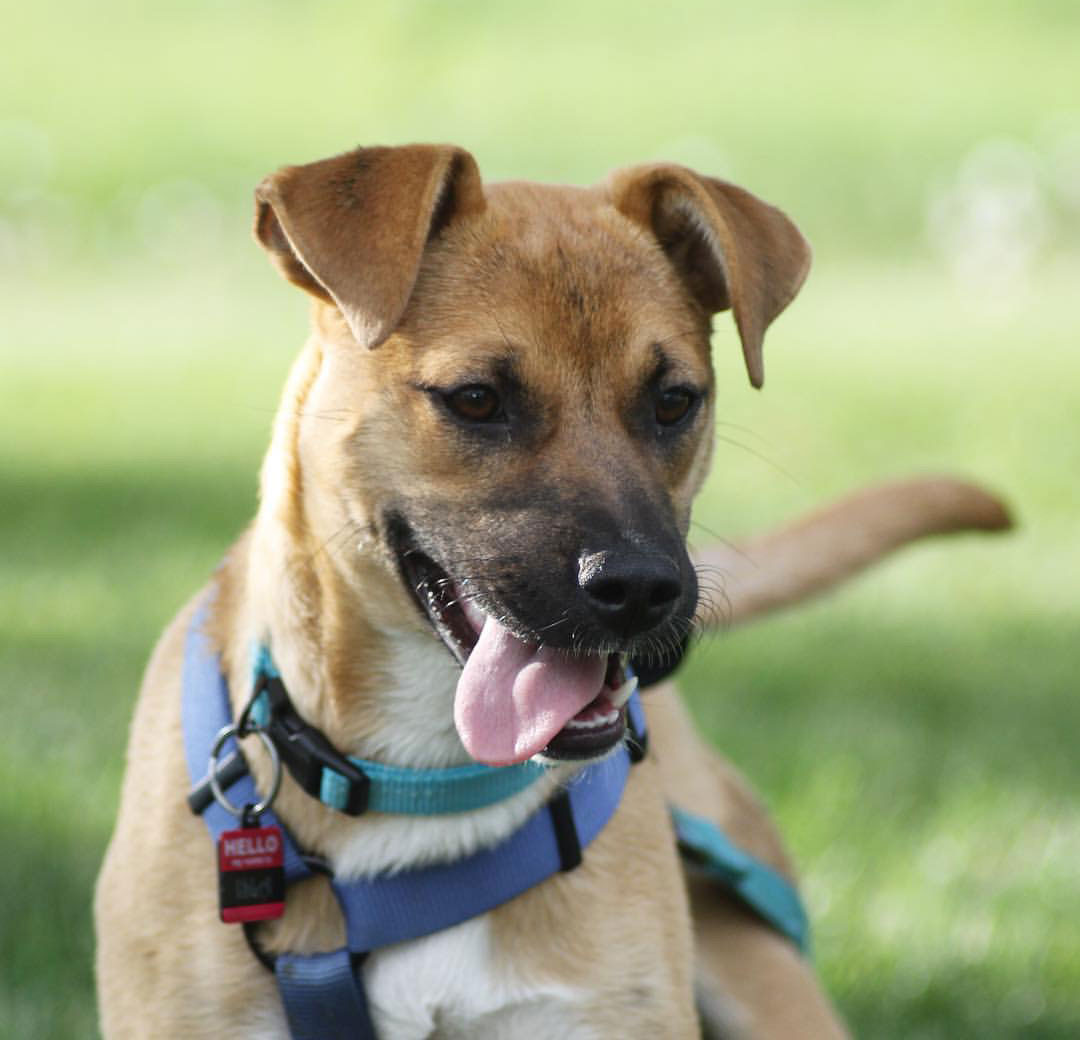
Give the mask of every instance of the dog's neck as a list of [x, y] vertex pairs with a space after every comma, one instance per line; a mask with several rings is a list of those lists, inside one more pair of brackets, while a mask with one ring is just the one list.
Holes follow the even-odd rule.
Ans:
[[[347, 437], [350, 418], [313, 413], [318, 381], [327, 377], [328, 352], [341, 348], [316, 331], [291, 370], [261, 476], [260, 507], [248, 542], [246, 576], [248, 616], [242, 619], [234, 644], [267, 645], [300, 714], [344, 752], [405, 767], [439, 768], [471, 761], [454, 729], [451, 707], [460, 667], [406, 598], [397, 576], [379, 555], [364, 518], [347, 516], [336, 499], [324, 495], [301, 463], [304, 423], [337, 423]], [[231, 663], [234, 709], [240, 710], [250, 689], [250, 655], [241, 651]]]

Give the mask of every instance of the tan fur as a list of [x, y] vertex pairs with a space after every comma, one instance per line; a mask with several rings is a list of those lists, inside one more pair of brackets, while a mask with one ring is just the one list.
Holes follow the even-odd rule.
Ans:
[[[752, 382], [761, 382], [761, 335], [803, 282], [810, 251], [785, 216], [739, 189], [674, 166], [639, 167], [590, 190], [511, 184], [482, 188], [472, 157], [446, 145], [360, 151], [280, 172], [258, 186], [256, 234], [287, 278], [313, 295], [313, 332], [287, 382], [263, 471], [259, 515], [211, 581], [214, 603], [211, 625], [237, 712], [248, 697], [250, 646], [268, 642], [299, 713], [345, 752], [411, 766], [439, 767], [466, 761], [449, 712], [415, 717], [423, 739], [400, 742], [403, 705], [391, 698], [411, 657], [435, 654], [439, 682], [456, 674], [395, 569], [387, 544], [386, 510], [399, 507], [475, 546], [529, 536], [503, 559], [541, 555], [565, 516], [514, 510], [516, 490], [542, 486], [566, 495], [567, 506], [627, 519], [631, 505], [667, 517], [685, 537], [692, 499], [705, 477], [711, 446], [709, 400], [691, 432], [662, 452], [629, 428], [643, 382], [661, 350], [667, 370], [707, 391], [712, 381], [708, 337], [711, 312], [733, 307]], [[843, 1034], [803, 957], [751, 914], [680, 872], [666, 806], [669, 801], [715, 820], [738, 842], [790, 876], [793, 870], [773, 826], [746, 782], [699, 740], [674, 692], [665, 687], [647, 696], [652, 752], [633, 772], [619, 810], [574, 872], [555, 877], [489, 915], [492, 965], [506, 968], [529, 992], [577, 994], [555, 1008], [551, 1029], [597, 1037], [698, 1035], [693, 989], [704, 980], [733, 1035], [830, 1037]], [[133, 724], [119, 817], [97, 888], [98, 978], [103, 1033], [109, 1037], [283, 1036], [280, 1006], [272, 978], [251, 956], [238, 929], [217, 922], [213, 853], [202, 822], [188, 813], [179, 713], [181, 648], [194, 599], [166, 631], [148, 667]], [[884, 493], [842, 507], [738, 553], [705, 553], [730, 579], [726, 621], [795, 601], [925, 531], [969, 524], [973, 492], [955, 510], [941, 509], [940, 483], [928, 508], [908, 512], [912, 496]], [[484, 381], [510, 358], [534, 408], [526, 450], [479, 450], [440, 415], [430, 389]], [[394, 817], [347, 818], [308, 798], [287, 775], [274, 808], [302, 848], [334, 858], [357, 845], [390, 854], [404, 830]], [[314, 880], [289, 892], [287, 916], [262, 931], [266, 949], [303, 952], [335, 948], [342, 922], [324, 881]], [[505, 1035], [506, 1020], [435, 1025], [429, 1035]], [[522, 819], [575, 769], [562, 765], [515, 806]], [[484, 840], [479, 812], [469, 826], [439, 839], [467, 850]], [[251, 741], [252, 772], [265, 790], [269, 764]], [[866, 529], [868, 536], [853, 549], [850, 532]]]

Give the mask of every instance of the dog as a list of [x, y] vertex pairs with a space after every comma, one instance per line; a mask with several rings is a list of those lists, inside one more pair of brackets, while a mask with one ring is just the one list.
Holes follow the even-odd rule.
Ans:
[[[1005, 525], [1000, 505], [974, 487], [940, 479], [866, 493], [746, 551], [714, 549], [707, 562], [727, 575], [723, 598], [700, 606], [696, 571], [685, 546], [692, 502], [710, 467], [715, 390], [709, 352], [712, 315], [732, 310], [751, 383], [762, 385], [762, 335], [800, 289], [811, 260], [807, 243], [787, 216], [742, 189], [669, 163], [625, 168], [592, 189], [482, 182], [472, 155], [457, 147], [372, 147], [277, 172], [258, 185], [255, 235], [284, 277], [312, 297], [312, 334], [289, 376], [263, 468], [259, 513], [208, 583], [167, 629], [149, 663], [134, 718], [119, 816], [96, 889], [97, 977], [102, 1028], [106, 1037], [327, 1037], [330, 998], [317, 995], [297, 1014], [278, 981], [285, 958], [336, 950], [347, 936], [330, 880], [399, 878], [498, 850], [521, 830], [646, 740], [631, 718], [635, 666], [661, 680], [641, 696], [649, 751], [626, 770], [618, 806], [587, 844], [552, 811], [562, 870], [474, 917], [348, 958], [369, 1019], [365, 1033], [346, 1025], [331, 1034], [397, 1037], [837, 1037], [845, 1032], [797, 944], [678, 852], [671, 806], [719, 826], [741, 852], [782, 880], [795, 876], [776, 830], [746, 782], [701, 741], [664, 672], [697, 624], [731, 623], [798, 600], [928, 531]], [[252, 732], [237, 760], [293, 843], [321, 867], [289, 886], [283, 916], [241, 928], [218, 921], [218, 858], [204, 823], [185, 801], [196, 777], [185, 758], [191, 640], [203, 640], [227, 689], [234, 738]], [[310, 794], [263, 726], [251, 725], [254, 656], [268, 660], [259, 682], [285, 691], [295, 720], [340, 755], [426, 773], [490, 767], [484, 777], [536, 771], [527, 786], [486, 806], [435, 815], [340, 811]], [[246, 834], [262, 834], [250, 806], [236, 806]], [[193, 757], [210, 762], [210, 740]]]

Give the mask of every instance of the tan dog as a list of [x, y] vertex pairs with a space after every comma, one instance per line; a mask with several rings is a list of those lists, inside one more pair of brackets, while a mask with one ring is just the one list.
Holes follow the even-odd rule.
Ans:
[[[251, 696], [250, 647], [268, 646], [298, 713], [345, 753], [415, 769], [539, 759], [551, 767], [533, 786], [491, 807], [449, 816], [344, 815], [317, 802], [286, 776], [273, 808], [301, 848], [322, 857], [339, 877], [365, 876], [460, 857], [505, 839], [582, 768], [623, 744], [626, 713], [617, 701], [625, 655], [656, 661], [685, 638], [697, 608], [697, 582], [684, 546], [692, 501], [707, 472], [712, 441], [711, 313], [733, 309], [752, 383], [762, 383], [761, 335], [798, 290], [809, 265], [808, 247], [786, 216], [740, 189], [669, 164], [622, 170], [595, 189], [481, 184], [473, 158], [455, 147], [370, 148], [277, 173], [259, 186], [256, 234], [287, 278], [314, 296], [313, 332], [289, 379], [263, 471], [259, 515], [212, 580], [211, 634], [238, 716]], [[673, 691], [664, 685], [645, 695], [651, 753], [631, 770], [620, 806], [574, 870], [557, 875], [477, 919], [371, 953], [361, 971], [380, 1037], [547, 1037], [834, 1036], [842, 1033], [805, 959], [791, 943], [713, 886], [684, 880], [667, 815], [670, 801], [716, 821], [744, 848], [790, 876], [776, 832], [743, 781], [699, 741]], [[103, 1030], [108, 1037], [288, 1037], [275, 980], [248, 950], [241, 929], [218, 923], [213, 848], [202, 821], [189, 812], [180, 718], [183, 642], [196, 599], [168, 629], [149, 664], [132, 731], [121, 811], [97, 890], [98, 980]], [[718, 550], [710, 561], [728, 574], [725, 619], [729, 621], [796, 600], [928, 530], [1003, 524], [1000, 507], [974, 489], [944, 481], [871, 493], [741, 555]], [[331, 950], [342, 943], [342, 919], [323, 878], [290, 888], [285, 917], [261, 926], [257, 942], [267, 952]], [[262, 791], [272, 767], [256, 740], [244, 749]]]

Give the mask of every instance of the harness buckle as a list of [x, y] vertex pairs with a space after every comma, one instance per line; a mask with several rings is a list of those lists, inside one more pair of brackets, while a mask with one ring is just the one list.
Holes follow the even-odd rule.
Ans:
[[326, 769], [339, 777], [343, 784], [334, 784], [337, 792], [344, 786], [343, 797], [336, 799], [333, 806], [351, 817], [363, 814], [369, 807], [371, 781], [367, 774], [350, 760], [335, 750], [323, 734], [303, 721], [292, 707], [280, 678], [263, 676], [259, 692], [265, 690], [270, 702], [269, 719], [254, 732], [266, 733], [276, 746], [282, 760], [292, 776], [305, 792], [322, 801]]

